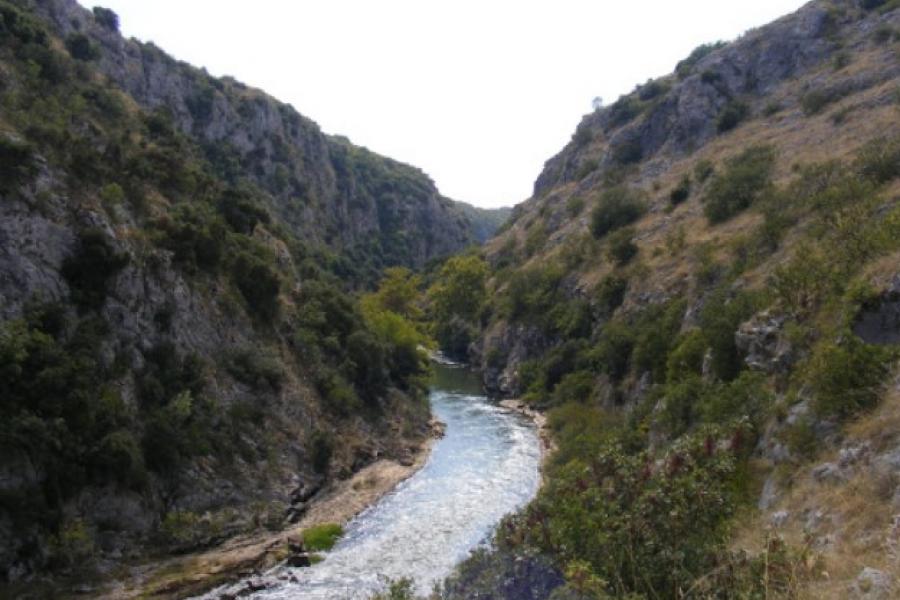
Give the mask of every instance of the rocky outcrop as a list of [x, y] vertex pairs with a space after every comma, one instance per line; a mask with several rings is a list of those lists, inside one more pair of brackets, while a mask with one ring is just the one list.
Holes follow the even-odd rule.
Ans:
[[[778, 85], [821, 64], [837, 52], [847, 47], [835, 33], [853, 17], [824, 3], [811, 2], [796, 12], [758, 29], [749, 31], [733, 43], [714, 48], [691, 65], [684, 62], [679, 74], [649, 83], [610, 106], [599, 109], [584, 117], [570, 143], [559, 153], [547, 161], [534, 186], [534, 197], [540, 197], [556, 186], [581, 179], [592, 161], [600, 167], [584, 181], [587, 187], [603, 180], [605, 170], [618, 165], [660, 158], [660, 169], [673, 158], [693, 152], [716, 137], [720, 131], [719, 118], [729, 109], [750, 113], [765, 109], [761, 104]], [[876, 79], [866, 78], [843, 82], [840, 89], [820, 90], [823, 94], [839, 97], [897, 76], [900, 67], [896, 63], [884, 65]], [[877, 28], [877, 23], [866, 23], [865, 31]]]
[[748, 322], [741, 324], [735, 335], [735, 345], [744, 357], [744, 361], [749, 368], [769, 374], [786, 373], [795, 361], [795, 357], [791, 345], [782, 331], [787, 318], [780, 316], [774, 316], [766, 312], [757, 315]]

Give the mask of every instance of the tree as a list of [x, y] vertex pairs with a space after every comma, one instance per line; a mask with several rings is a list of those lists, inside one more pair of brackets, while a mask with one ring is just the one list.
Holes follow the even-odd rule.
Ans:
[[488, 268], [483, 259], [474, 255], [454, 257], [447, 261], [440, 271], [438, 280], [428, 291], [435, 328], [435, 336], [442, 349], [455, 357], [464, 358], [469, 343], [477, 330], [475, 323], [478, 319], [486, 299], [486, 283]]
[[93, 13], [95, 20], [98, 24], [111, 31], [115, 32], [119, 32], [119, 18], [117, 14], [110, 9], [98, 6], [93, 8]]

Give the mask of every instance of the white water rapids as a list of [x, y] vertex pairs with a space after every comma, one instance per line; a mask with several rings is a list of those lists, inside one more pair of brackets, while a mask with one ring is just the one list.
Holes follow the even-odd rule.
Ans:
[[[367, 598], [384, 585], [384, 578], [412, 577], [420, 593], [428, 592], [435, 581], [441, 581], [473, 549], [487, 540], [502, 517], [522, 506], [534, 497], [539, 485], [540, 442], [534, 427], [527, 419], [495, 405], [482, 395], [471, 373], [460, 367], [437, 365], [435, 381], [430, 394], [432, 413], [446, 424], [446, 435], [434, 445], [430, 457], [423, 468], [349, 523], [345, 535], [321, 563], [309, 568], [278, 567], [262, 578], [270, 586], [251, 597], [270, 600]], [[226, 590], [217, 590], [203, 598], [216, 599]], [[242, 584], [226, 588], [237, 591]]]

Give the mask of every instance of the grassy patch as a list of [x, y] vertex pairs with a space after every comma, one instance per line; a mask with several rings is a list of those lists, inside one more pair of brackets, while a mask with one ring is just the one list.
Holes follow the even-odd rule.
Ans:
[[343, 536], [344, 530], [340, 525], [332, 523], [317, 525], [304, 530], [302, 535], [306, 549], [312, 552], [319, 552], [331, 550], [339, 538]]

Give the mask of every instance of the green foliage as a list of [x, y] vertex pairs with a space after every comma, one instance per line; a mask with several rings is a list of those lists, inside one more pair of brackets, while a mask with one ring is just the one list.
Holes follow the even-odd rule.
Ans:
[[875, 406], [880, 396], [881, 388], [889, 373], [889, 360], [894, 357], [888, 349], [867, 344], [851, 334], [840, 343], [826, 342], [819, 345], [811, 361], [809, 376], [809, 381], [814, 393], [814, 405], [817, 412], [824, 415], [845, 418], [854, 416]]
[[706, 159], [702, 159], [695, 164], [694, 171], [694, 176], [700, 184], [704, 184], [715, 171], [715, 165], [710, 161]]
[[800, 99], [801, 109], [806, 116], [812, 116], [821, 113], [826, 107], [842, 98], [846, 94], [838, 89], [824, 89], [820, 90], [811, 90], [805, 93]]
[[720, 134], [730, 131], [739, 125], [749, 115], [749, 106], [744, 102], [737, 100], [730, 100], [723, 108], [717, 118], [716, 124], [717, 130]]
[[371, 596], [369, 600], [416, 600], [414, 580], [407, 578], [400, 578], [402, 579], [388, 581], [386, 589], [383, 591]]
[[644, 372], [650, 372], [654, 382], [665, 382], [667, 371], [667, 357], [677, 337], [686, 307], [685, 301], [673, 301], [665, 305], [658, 305], [647, 308], [642, 314], [639, 322], [634, 325], [636, 336], [633, 354], [633, 364], [639, 373]]
[[276, 353], [264, 348], [244, 348], [231, 353], [226, 362], [226, 369], [235, 379], [257, 391], [279, 391], [284, 377], [284, 368]]
[[630, 165], [641, 161], [644, 156], [644, 152], [640, 137], [634, 136], [617, 142], [612, 148], [612, 159], [619, 165]]
[[628, 286], [628, 280], [621, 276], [614, 274], [605, 276], [597, 286], [595, 293], [598, 308], [603, 316], [608, 317], [623, 303]]
[[302, 535], [305, 548], [310, 551], [315, 552], [321, 552], [331, 550], [338, 540], [344, 534], [344, 530], [340, 525], [333, 523], [327, 523], [311, 527], [303, 530]]
[[130, 262], [128, 255], [114, 251], [103, 231], [90, 229], [82, 232], [79, 236], [76, 252], [65, 260], [61, 271], [70, 288], [73, 301], [84, 310], [101, 308], [107, 296], [109, 281]]
[[607, 442], [581, 460], [575, 459], [556, 471], [536, 501], [498, 533], [501, 547], [529, 546], [553, 554], [562, 565], [580, 561], [592, 576], [607, 583], [606, 593], [617, 595], [634, 593], [657, 597], [670, 590], [686, 588], [694, 577], [712, 567], [711, 556], [724, 544], [726, 519], [734, 512], [733, 480], [736, 474], [735, 457], [730, 451], [716, 451], [715, 441], [722, 433], [712, 430], [683, 441], [662, 458], [662, 466], [653, 467], [654, 457], [646, 453], [631, 455], [618, 443]]
[[33, 150], [31, 146], [23, 141], [19, 141], [4, 135], [0, 137], [0, 192], [12, 192], [19, 186], [30, 180], [36, 175], [37, 171], [33, 156]]
[[75, 33], [67, 37], [65, 41], [66, 48], [74, 59], [82, 61], [90, 61], [97, 60], [100, 56], [100, 50], [85, 34]]
[[711, 370], [715, 377], [723, 381], [729, 381], [735, 378], [742, 368], [742, 363], [735, 344], [734, 334], [740, 323], [744, 322], [758, 310], [759, 300], [754, 294], [743, 292], [733, 295], [724, 287], [714, 291], [707, 299], [700, 316], [701, 328], [712, 352]]
[[270, 216], [260, 203], [248, 189], [236, 188], [230, 188], [222, 195], [217, 207], [223, 218], [235, 232], [247, 235], [252, 234], [257, 223], [268, 224], [270, 220]]
[[692, 74], [697, 63], [714, 51], [724, 46], [725, 42], [718, 42], [701, 45], [694, 49], [688, 57], [677, 63], [675, 71], [679, 78], [683, 79]]
[[854, 168], [863, 177], [877, 184], [882, 184], [900, 177], [900, 136], [890, 138], [880, 138], [870, 141], [859, 150]]
[[216, 272], [226, 251], [224, 243], [226, 231], [225, 226], [209, 207], [192, 204], [183, 204], [177, 206], [164, 217], [154, 224], [159, 233], [157, 243], [174, 253], [174, 261], [188, 271], [201, 270], [210, 273]]
[[615, 103], [611, 105], [608, 111], [609, 127], [611, 129], [621, 126], [631, 121], [639, 115], [644, 109], [642, 104], [638, 99], [633, 96], [621, 96]]
[[639, 219], [646, 211], [646, 207], [638, 193], [625, 187], [615, 187], [605, 191], [601, 194], [591, 215], [591, 231], [595, 238], [601, 238], [610, 232], [630, 224]]
[[443, 350], [454, 357], [465, 357], [468, 345], [476, 334], [476, 326], [487, 298], [486, 287], [488, 268], [484, 260], [475, 255], [451, 257], [441, 268], [437, 282], [428, 289], [432, 318], [435, 324], [435, 337]]
[[272, 321], [276, 316], [279, 309], [278, 297], [281, 284], [281, 279], [273, 267], [271, 257], [261, 256], [259, 252], [253, 252], [249, 250], [243, 250], [236, 255], [231, 266], [231, 275], [235, 284], [247, 303], [252, 315], [264, 321]]
[[583, 198], [579, 196], [571, 196], [566, 203], [566, 213], [569, 218], [575, 218], [581, 214], [585, 206], [585, 202]]
[[769, 191], [775, 159], [774, 149], [769, 146], [753, 146], [727, 161], [723, 172], [715, 175], [710, 183], [703, 200], [705, 214], [711, 223], [722, 223], [750, 206]]
[[119, 18], [117, 14], [110, 9], [98, 6], [95, 6], [92, 10], [95, 20], [99, 24], [110, 31], [117, 32], [119, 31]]
[[678, 382], [691, 377], [699, 377], [702, 372], [703, 361], [708, 344], [701, 329], [692, 329], [676, 339], [672, 350], [666, 358], [666, 380], [670, 382]]
[[675, 188], [672, 189], [669, 196], [671, 206], [676, 206], [686, 201], [690, 196], [692, 186], [692, 182], [690, 174], [685, 174], [679, 181]]
[[329, 469], [334, 450], [334, 440], [332, 435], [326, 432], [319, 431], [312, 436], [310, 454], [311, 452], [311, 461], [313, 468], [316, 473], [323, 474], [327, 473]]
[[620, 266], [629, 263], [638, 253], [638, 247], [633, 241], [635, 231], [631, 226], [616, 230], [607, 237], [607, 251], [610, 259]]

